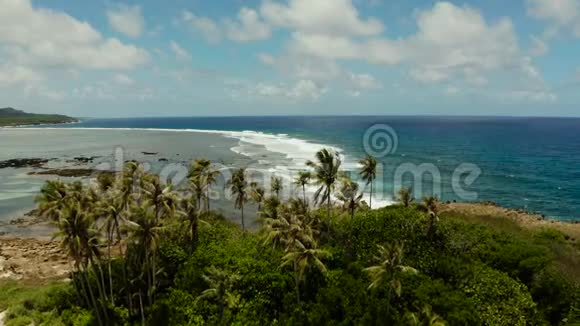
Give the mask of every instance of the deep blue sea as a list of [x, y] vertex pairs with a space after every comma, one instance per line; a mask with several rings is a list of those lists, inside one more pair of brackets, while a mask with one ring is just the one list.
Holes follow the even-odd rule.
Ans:
[[[434, 179], [437, 186], [441, 186], [440, 198], [445, 201], [457, 200], [467, 201], [453, 189], [452, 177], [458, 166], [467, 162], [470, 167], [476, 166], [482, 173], [469, 185], [459, 178], [462, 189], [476, 193], [478, 197], [467, 200], [498, 202], [502, 206], [525, 209], [563, 220], [580, 220], [580, 119], [562, 118], [451, 117], [398, 117], [378, 116], [292, 117], [229, 117], [100, 119], [88, 120], [68, 127], [111, 128], [199, 129], [231, 131], [254, 131], [277, 135], [284, 134], [290, 137], [340, 148], [345, 158], [354, 161], [365, 155], [365, 132], [374, 125], [383, 124], [390, 126], [396, 135], [397, 147], [380, 159], [384, 167], [380, 176], [379, 189], [392, 195], [396, 172], [402, 166], [428, 164], [431, 169], [435, 166], [441, 177], [426, 174], [421, 184], [424, 194], [429, 194]], [[407, 174], [404, 183], [413, 181]], [[396, 137], [389, 134], [391, 141]]]

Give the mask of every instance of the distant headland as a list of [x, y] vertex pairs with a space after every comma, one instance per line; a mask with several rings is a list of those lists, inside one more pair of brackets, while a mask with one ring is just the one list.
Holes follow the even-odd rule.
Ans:
[[50, 114], [39, 114], [27, 113], [23, 111], [8, 107], [9, 108], [0, 108], [0, 127], [31, 125], [50, 124], [54, 124], [76, 122], [78, 121], [78, 119], [70, 117], [64, 115]]

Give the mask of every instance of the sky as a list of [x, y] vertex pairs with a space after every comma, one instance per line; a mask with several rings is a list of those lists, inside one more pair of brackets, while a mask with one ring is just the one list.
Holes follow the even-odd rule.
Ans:
[[117, 0], [0, 0], [0, 107], [12, 107], [30, 112], [67, 114], [78, 117], [213, 116], [248, 115], [449, 115], [570, 116], [580, 116], [580, 0], [481, 0], [449, 1], [410, 0], [147, 0], [139, 1]]

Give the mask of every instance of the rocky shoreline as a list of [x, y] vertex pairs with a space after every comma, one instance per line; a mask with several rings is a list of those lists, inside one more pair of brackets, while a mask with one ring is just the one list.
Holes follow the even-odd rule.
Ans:
[[539, 230], [547, 228], [551, 228], [559, 231], [565, 234], [572, 242], [580, 242], [580, 222], [572, 222], [560, 221], [546, 218], [544, 215], [526, 211], [521, 209], [515, 209], [505, 208], [493, 203], [487, 203], [450, 203], [442, 204], [440, 210], [441, 214], [449, 213], [462, 215], [472, 218], [490, 219], [495, 218], [510, 220], [523, 229], [532, 230]]
[[17, 238], [0, 236], [0, 280], [5, 279], [35, 281], [43, 281], [66, 278], [70, 269], [69, 263], [66, 255], [60, 247], [58, 241], [42, 239], [26, 238]]

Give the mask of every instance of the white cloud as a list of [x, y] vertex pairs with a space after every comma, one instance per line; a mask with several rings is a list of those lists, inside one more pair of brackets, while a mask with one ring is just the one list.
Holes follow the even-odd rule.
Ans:
[[142, 12], [141, 7], [137, 5], [133, 6], [129, 6], [122, 4], [118, 4], [108, 10], [107, 11], [107, 16], [109, 23], [114, 30], [127, 36], [135, 38], [140, 36], [144, 30], [145, 22]]
[[530, 53], [533, 56], [542, 56], [546, 54], [549, 50], [549, 47], [544, 40], [535, 36], [531, 36], [532, 46]]
[[290, 55], [279, 57], [274, 57], [271, 55], [262, 53], [258, 55], [258, 59], [264, 64], [275, 68], [284, 74], [297, 79], [309, 79], [317, 81], [326, 81], [342, 77], [344, 77], [343, 71], [337, 63], [330, 60], [326, 60], [310, 56]]
[[14, 86], [23, 85], [25, 86], [36, 83], [44, 79], [43, 75], [35, 71], [25, 67], [5, 64], [6, 65], [0, 65], [0, 88]]
[[125, 86], [130, 86], [135, 84], [135, 82], [132, 78], [125, 74], [117, 74], [114, 76], [114, 80], [117, 84]]
[[383, 30], [383, 25], [379, 20], [371, 18], [362, 20], [356, 8], [350, 0], [319, 0], [315, 1], [307, 0], [289, 0], [287, 5], [269, 0], [265, 0], [260, 8], [260, 12], [267, 21], [276, 26], [294, 29], [305, 33], [309, 33], [331, 35], [359, 35], [370, 36], [380, 34]]
[[187, 50], [186, 50], [182, 47], [175, 41], [171, 41], [170, 43], [170, 47], [171, 49], [174, 53], [177, 59], [178, 60], [183, 61], [187, 61], [191, 60], [191, 56]]
[[32, 7], [30, 0], [0, 0], [0, 49], [2, 46], [7, 54], [6, 62], [33, 67], [85, 68], [92, 69], [130, 69], [145, 63], [149, 60], [148, 52], [132, 45], [126, 45], [113, 38], [106, 39], [88, 23], [80, 21], [66, 14], [50, 10]]
[[180, 17], [179, 21], [187, 25], [197, 33], [200, 33], [209, 43], [218, 43], [225, 37], [235, 42], [241, 43], [269, 39], [272, 33], [270, 25], [263, 21], [255, 10], [248, 8], [242, 7], [239, 12], [236, 19], [224, 19], [220, 22], [208, 17], [198, 16], [189, 11], [184, 11]]
[[369, 74], [362, 74], [348, 73], [349, 80], [355, 89], [362, 90], [369, 90], [382, 88], [382, 85], [377, 81], [375, 77]]
[[411, 68], [410, 76], [422, 82], [438, 82], [456, 78], [462, 78], [475, 84], [484, 83], [486, 74], [520, 66], [521, 54], [511, 20], [503, 18], [492, 24], [488, 23], [478, 11], [469, 7], [459, 7], [447, 2], [438, 2], [431, 9], [418, 12], [416, 16], [417, 32], [413, 35], [401, 39], [376, 38], [364, 40], [334, 33], [313, 33], [293, 32], [290, 46], [291, 50], [304, 55], [333, 60], [365, 60], [371, 63], [391, 65], [408, 64]]
[[222, 37], [222, 32], [219, 26], [211, 19], [207, 17], [201, 17], [194, 14], [189, 11], [184, 11], [181, 16], [181, 21], [186, 24], [190, 27], [195, 31], [201, 34], [208, 42], [215, 43], [221, 41]]
[[225, 21], [225, 26], [228, 38], [233, 41], [242, 43], [246, 42], [269, 39], [271, 36], [271, 30], [270, 26], [261, 20], [258, 13], [254, 10], [243, 7], [238, 14], [238, 21], [228, 20]]
[[291, 55], [291, 54], [280, 57], [274, 57], [271, 55], [263, 53], [258, 55], [258, 59], [264, 64], [275, 68], [285, 75], [297, 80], [311, 80], [315, 82], [327, 84], [332, 83], [347, 89], [345, 91], [348, 95], [355, 96], [361, 95], [361, 91], [374, 90], [382, 88], [382, 84], [373, 76], [367, 73], [355, 73], [344, 69], [338, 65], [336, 61], [322, 59], [310, 56]]
[[540, 20], [547, 21], [553, 24], [558, 29], [562, 28], [569, 29], [575, 36], [580, 37], [580, 0], [526, 0], [527, 12], [530, 16]]
[[51, 100], [56, 101], [61, 101], [67, 98], [67, 94], [66, 93], [62, 91], [58, 91], [50, 89], [43, 87], [40, 87], [36, 88], [31, 88], [27, 90], [28, 94], [33, 93], [38, 96]]
[[452, 96], [450, 95], [454, 95], [458, 94], [459, 91], [457, 87], [452, 86], [448, 86], [446, 90], [445, 91], [446, 94]]
[[362, 94], [360, 90], [346, 90], [345, 93], [350, 96], [353, 97], [358, 97]]
[[299, 80], [294, 83], [268, 83], [262, 82], [255, 84], [248, 82], [238, 80], [234, 80], [227, 83], [230, 88], [230, 94], [236, 98], [244, 96], [252, 97], [275, 98], [299, 101], [307, 100], [312, 101], [318, 100], [321, 96], [327, 92], [327, 88], [312, 80], [306, 80]]
[[437, 69], [423, 68], [415, 68], [410, 71], [410, 76], [414, 79], [421, 82], [426, 83], [431, 83], [443, 81], [449, 79], [449, 75], [444, 72]]
[[114, 100], [116, 97], [112, 92], [111, 87], [106, 84], [100, 83], [96, 83], [94, 84], [86, 85], [81, 87], [77, 87], [72, 90], [71, 95], [73, 98], [86, 99], [109, 100]]
[[505, 100], [521, 101], [536, 102], [554, 102], [558, 100], [558, 98], [556, 94], [548, 90], [520, 90], [508, 92], [505, 96]]
[[326, 93], [327, 89], [318, 84], [311, 80], [300, 80], [294, 85], [288, 93], [287, 96], [291, 98], [301, 99], [305, 98], [315, 100], [325, 93]]
[[144, 50], [130, 45], [126, 45], [115, 39], [107, 39], [100, 43], [96, 44], [56, 44], [49, 41], [33, 44], [28, 46], [7, 48], [12, 60], [18, 63], [31, 66], [46, 67], [100, 69], [131, 69], [143, 64], [149, 60], [149, 54]]

